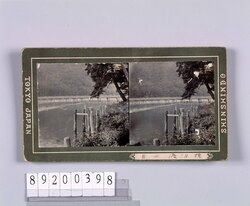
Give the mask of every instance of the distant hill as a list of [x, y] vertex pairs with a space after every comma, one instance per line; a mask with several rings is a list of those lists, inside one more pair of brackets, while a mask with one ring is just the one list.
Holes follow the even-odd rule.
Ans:
[[[159, 62], [155, 63], [149, 62], [141, 62], [137, 63], [129, 63], [129, 82], [130, 86], [129, 93], [130, 97], [173, 97], [180, 96], [183, 94], [185, 86], [182, 79], [177, 75], [175, 62]], [[93, 89], [94, 84], [90, 77], [86, 74], [85, 67], [86, 67], [84, 63], [41, 63], [37, 71], [38, 83], [38, 96], [73, 96], [90, 95]], [[113, 84], [111, 84], [105, 91], [105, 95], [118, 95]], [[197, 90], [197, 95], [203, 96], [208, 94], [206, 88], [203, 86]]]
[[[185, 85], [183, 82], [182, 78], [178, 76], [176, 64], [175, 62], [155, 62], [157, 63], [149, 62], [141, 62], [139, 63], [134, 63], [130, 64], [130, 89], [129, 91], [130, 97], [179, 97], [183, 94]], [[197, 90], [197, 95], [203, 96], [207, 96], [207, 89], [203, 86]]]
[[[81, 63], [55, 63], [51, 64], [47, 63], [42, 63], [38, 69], [37, 73], [38, 79], [38, 96], [62, 96], [89, 95], [92, 91], [94, 84], [91, 79], [87, 74], [85, 70], [85, 64]], [[110, 85], [106, 90], [105, 94], [110, 95], [117, 95], [116, 91], [113, 85]]]

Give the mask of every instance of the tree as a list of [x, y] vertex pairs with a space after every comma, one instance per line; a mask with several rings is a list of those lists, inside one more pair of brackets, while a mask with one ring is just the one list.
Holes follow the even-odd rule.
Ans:
[[206, 86], [208, 92], [212, 98], [213, 99], [215, 98], [214, 91], [214, 69], [213, 62], [211, 61], [186, 61], [182, 62], [178, 62], [176, 63], [178, 75], [182, 77], [183, 81], [186, 85], [185, 87], [185, 91], [182, 95], [182, 99], [190, 99], [191, 96], [195, 94], [195, 90], [201, 86], [204, 85]]
[[91, 97], [98, 97], [102, 94], [103, 94], [105, 88], [112, 83], [115, 85], [117, 91], [121, 97], [124, 102], [126, 102], [128, 98], [128, 88], [129, 84], [128, 77], [128, 63], [121, 64], [115, 63], [98, 63], [92, 64], [88, 63], [86, 69], [87, 73], [92, 79], [95, 83], [94, 88], [91, 94]]

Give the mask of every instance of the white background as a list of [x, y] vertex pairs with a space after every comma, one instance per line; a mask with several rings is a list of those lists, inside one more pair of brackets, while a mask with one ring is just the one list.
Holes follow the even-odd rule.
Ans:
[[[80, 171], [116, 171], [119, 178], [129, 178], [132, 191], [133, 199], [140, 200], [142, 206], [160, 206], [165, 205], [180, 206], [184, 205], [201, 206], [232, 206], [236, 205], [249, 206], [250, 202], [250, 124], [249, 115], [250, 99], [249, 95], [250, 71], [250, 1], [246, 0], [237, 1], [233, 0], [154, 0], [150, 1], [134, 0], [129, 1], [107, 0], [67, 0], [58, 0], [14, 1], [0, 0], [0, 108], [0, 205], [20, 206], [25, 205], [25, 172]], [[171, 162], [101, 163], [33, 163], [25, 162], [23, 158], [22, 138], [21, 67], [21, 49], [25, 47], [174, 47], [176, 46], [225, 46], [228, 50], [228, 56], [229, 122], [229, 157], [227, 161], [211, 162]]]

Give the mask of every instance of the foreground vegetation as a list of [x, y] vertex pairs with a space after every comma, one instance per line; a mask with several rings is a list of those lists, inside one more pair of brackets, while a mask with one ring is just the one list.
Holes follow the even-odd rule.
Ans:
[[129, 128], [128, 107], [128, 103], [121, 102], [121, 103], [116, 104], [108, 105], [106, 113], [108, 113], [102, 117], [100, 122], [99, 129], [100, 132], [97, 132], [90, 136], [87, 134], [83, 134], [83, 136], [79, 137], [76, 139], [72, 140], [72, 146], [74, 147], [97, 146], [111, 146], [109, 147], [118, 146], [123, 146], [128, 144], [129, 142]]
[[[200, 105], [198, 108], [197, 115], [190, 121], [189, 130], [189, 134], [187, 134], [182, 136], [178, 134], [174, 134], [174, 135], [170, 140], [169, 144], [172, 145], [215, 145], [215, 135], [216, 131], [215, 124], [215, 117], [214, 104], [210, 104], [208, 105]], [[199, 134], [195, 133], [195, 129], [199, 129]]]

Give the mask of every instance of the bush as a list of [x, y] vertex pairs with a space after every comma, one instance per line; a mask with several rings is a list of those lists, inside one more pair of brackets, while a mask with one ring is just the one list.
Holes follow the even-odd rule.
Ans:
[[[190, 133], [182, 136], [178, 134], [173, 135], [173, 138], [170, 139], [170, 144], [173, 145], [215, 145], [215, 134], [216, 130], [215, 125], [215, 117], [214, 104], [211, 104], [207, 105], [201, 105], [198, 107], [197, 114], [190, 122], [189, 127]], [[199, 136], [194, 133], [195, 129], [199, 129]]]
[[124, 146], [128, 144], [129, 142], [129, 128], [128, 107], [128, 103], [124, 102], [121, 102], [121, 103], [109, 105], [106, 112], [107, 114], [102, 117], [100, 121], [100, 132], [97, 132], [91, 136], [84, 134], [83, 137], [75, 139], [71, 142], [73, 147], [94, 146]]

